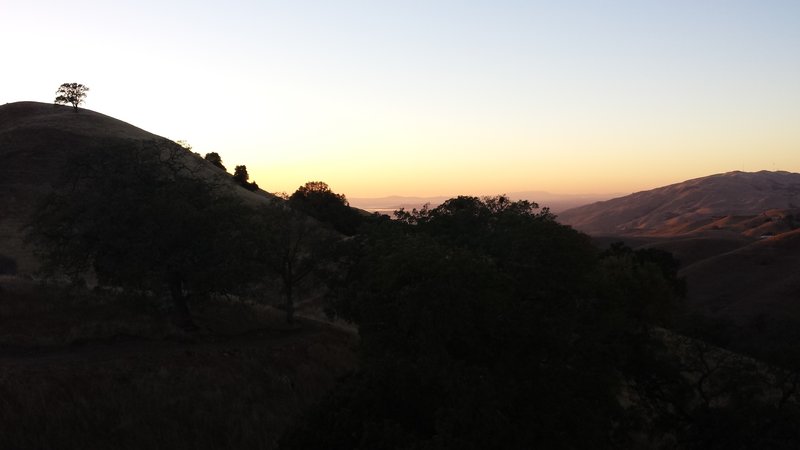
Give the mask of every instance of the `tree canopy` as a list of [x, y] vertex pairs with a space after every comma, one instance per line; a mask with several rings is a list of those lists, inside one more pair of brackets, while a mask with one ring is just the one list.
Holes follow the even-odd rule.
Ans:
[[[224, 171], [228, 171], [223, 164], [221, 156], [216, 152], [209, 152], [204, 157], [205, 160], [210, 162], [213, 165], [223, 170]], [[245, 181], [249, 178], [249, 175], [246, 176]]]
[[282, 448], [410, 449], [737, 448], [795, 448], [798, 438], [800, 371], [766, 366], [703, 342], [668, 331], [687, 287], [678, 276], [678, 262], [668, 253], [652, 248], [632, 249], [618, 243], [600, 252], [586, 236], [556, 222], [554, 216], [534, 203], [509, 201], [505, 196], [482, 198], [462, 196], [448, 200], [438, 207], [396, 212], [398, 220], [367, 223], [366, 233], [351, 240], [347, 269], [331, 295], [332, 311], [358, 325], [361, 348], [360, 369], [344, 381], [330, 397], [300, 421], [282, 438]]
[[[248, 181], [250, 178], [247, 169], [245, 165], [237, 165], [234, 171], [233, 178], [238, 184], [247, 189], [251, 191], [259, 190], [257, 183]], [[221, 158], [220, 160], [220, 166], [221, 164]]]
[[190, 327], [187, 305], [187, 296], [200, 293], [229, 291], [253, 276], [254, 267], [249, 264], [250, 213], [235, 197], [226, 192], [224, 187], [194, 176], [191, 157], [179, 147], [153, 142], [139, 145], [123, 142], [109, 145], [107, 151], [78, 156], [70, 162], [60, 186], [45, 200], [33, 219], [29, 235], [50, 274], [61, 272], [78, 278], [91, 270], [101, 283], [148, 292], [169, 294], [173, 301], [177, 319]]
[[258, 213], [257, 238], [253, 243], [257, 251], [256, 259], [266, 272], [279, 277], [284, 298], [283, 307], [286, 313], [286, 321], [290, 324], [294, 322], [296, 289], [313, 274], [323, 272], [324, 266], [332, 260], [337, 239], [332, 232], [323, 228], [308, 216], [286, 205], [274, 205], [267, 207], [262, 207]]
[[345, 195], [334, 193], [326, 183], [318, 181], [311, 181], [300, 187], [289, 197], [289, 203], [295, 208], [323, 222], [328, 224], [341, 233], [348, 235], [354, 235], [362, 221], [360, 214], [350, 207]]
[[[513, 202], [503, 196], [485, 198], [457, 197], [435, 208], [397, 212], [398, 221], [373, 223], [370, 233], [353, 240], [349, 268], [332, 297], [334, 311], [358, 324], [363, 356], [361, 370], [284, 439], [284, 448], [457, 448], [491, 449], [624, 447], [626, 435], [613, 433], [624, 415], [617, 398], [621, 388], [619, 368], [631, 366], [626, 361], [635, 359], [629, 334], [616, 332], [620, 319], [631, 330], [640, 330], [640, 315], [619, 313], [624, 300], [614, 299], [615, 293], [597, 281], [604, 278], [602, 258], [586, 236], [556, 222], [549, 211], [527, 201]], [[649, 292], [642, 289], [635, 301], [647, 304]], [[646, 334], [636, 342], [649, 345]]]
[[54, 101], [57, 104], [71, 104], [76, 112], [77, 112], [79, 105], [84, 102], [89, 88], [81, 84], [72, 82], [74, 83], [63, 83], [56, 92], [56, 97]]

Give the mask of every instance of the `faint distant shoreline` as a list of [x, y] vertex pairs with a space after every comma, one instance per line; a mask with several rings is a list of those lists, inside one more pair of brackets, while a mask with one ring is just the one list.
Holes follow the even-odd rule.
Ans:
[[[393, 216], [393, 213], [399, 209], [401, 208], [361, 208], [371, 213], [378, 213], [384, 215]], [[405, 208], [408, 209], [412, 209], [410, 208]]]
[[[377, 198], [350, 198], [349, 202], [351, 206], [370, 212], [393, 216], [394, 211], [404, 208], [409, 211], [415, 208], [419, 209], [428, 203], [432, 209], [452, 197], [441, 196], [431, 197], [414, 197], [389, 196]], [[527, 200], [536, 202], [541, 207], [549, 207], [551, 211], [556, 214], [569, 209], [621, 196], [622, 194], [590, 195], [563, 195], [537, 191], [511, 193], [507, 195], [513, 200]]]

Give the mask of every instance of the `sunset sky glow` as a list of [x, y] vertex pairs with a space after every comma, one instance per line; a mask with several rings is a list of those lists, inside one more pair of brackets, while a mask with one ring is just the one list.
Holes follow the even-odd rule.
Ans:
[[308, 180], [321, 180], [348, 196], [484, 194], [536, 190], [560, 193], [627, 193], [730, 170], [800, 170], [800, 1], [675, 0], [667, 1], [231, 1], [75, 1], [0, 0], [0, 38], [4, 69], [0, 77], [0, 104], [27, 100], [51, 102], [60, 83], [76, 81], [91, 87], [85, 106], [171, 139], [186, 139], [198, 153], [219, 152], [229, 169], [244, 163], [263, 190], [290, 192]]

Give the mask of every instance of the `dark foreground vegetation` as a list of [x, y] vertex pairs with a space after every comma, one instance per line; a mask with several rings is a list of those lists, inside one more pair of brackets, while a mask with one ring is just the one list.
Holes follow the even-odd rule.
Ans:
[[[678, 275], [678, 263], [667, 252], [614, 245], [599, 251], [587, 236], [557, 222], [554, 216], [534, 203], [498, 198], [456, 197], [435, 208], [396, 212], [396, 219], [358, 213], [324, 183], [311, 181], [285, 200], [249, 201], [238, 192], [248, 177], [235, 180], [202, 177], [202, 164], [221, 166], [221, 157], [186, 159], [187, 150], [160, 142], [109, 142], [109, 151], [78, 155], [67, 166], [64, 179], [39, 207], [27, 234], [45, 264], [43, 274], [70, 288], [55, 295], [61, 308], [78, 298], [88, 312], [98, 303], [112, 331], [76, 331], [52, 345], [9, 337], [0, 387], [0, 423], [14, 432], [0, 434], [8, 448], [245, 448], [326, 449], [797, 448], [799, 415], [797, 394], [799, 365], [791, 358], [759, 360], [723, 349], [700, 319], [687, 320], [681, 312], [686, 287]], [[326, 293], [321, 308], [358, 328], [358, 362], [347, 358], [347, 336], [294, 315], [301, 292]], [[281, 321], [273, 315], [255, 325], [218, 324], [232, 308], [258, 317], [257, 301], [280, 293]], [[87, 364], [57, 348], [90, 345]], [[121, 332], [122, 323], [161, 323], [150, 330]], [[23, 307], [6, 316], [22, 324]], [[314, 393], [286, 401], [299, 389]], [[114, 344], [109, 352], [93, 346]], [[343, 375], [334, 387], [333, 375]]]
[[361, 366], [319, 408], [305, 416], [283, 439], [283, 448], [475, 448], [794, 448], [800, 440], [795, 425], [800, 418], [796, 399], [797, 372], [773, 367], [667, 330], [675, 325], [685, 287], [677, 275], [678, 264], [669, 254], [656, 250], [632, 250], [619, 244], [599, 253], [586, 236], [557, 223], [552, 215], [527, 202], [512, 202], [504, 197], [485, 198], [457, 197], [436, 208], [397, 213], [397, 220], [376, 222], [352, 245], [348, 270], [334, 291], [333, 310], [358, 324], [361, 341]]

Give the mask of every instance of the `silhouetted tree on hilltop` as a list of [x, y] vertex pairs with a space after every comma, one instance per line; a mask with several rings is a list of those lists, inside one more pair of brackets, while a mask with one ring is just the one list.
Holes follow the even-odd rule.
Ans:
[[241, 184], [248, 182], [249, 178], [249, 173], [248, 175], [247, 169], [245, 165], [237, 165], [234, 170], [233, 176], [234, 180]]
[[78, 106], [83, 103], [89, 89], [88, 87], [78, 83], [63, 83], [56, 92], [56, 97], [54, 102], [57, 104], [71, 104], [76, 112], [78, 111]]
[[[225, 167], [222, 162], [221, 156], [216, 152], [210, 152], [205, 155], [204, 159], [224, 171], [228, 171]], [[245, 168], [245, 176], [246, 174], [246, 170]], [[244, 180], [247, 181], [247, 179]], [[240, 166], [243, 167], [245, 166]]]
[[249, 190], [254, 191], [259, 189], [257, 183], [253, 182], [249, 182], [249, 175], [247, 169], [245, 165], [237, 165], [234, 170], [233, 179], [239, 184], [243, 187]]

